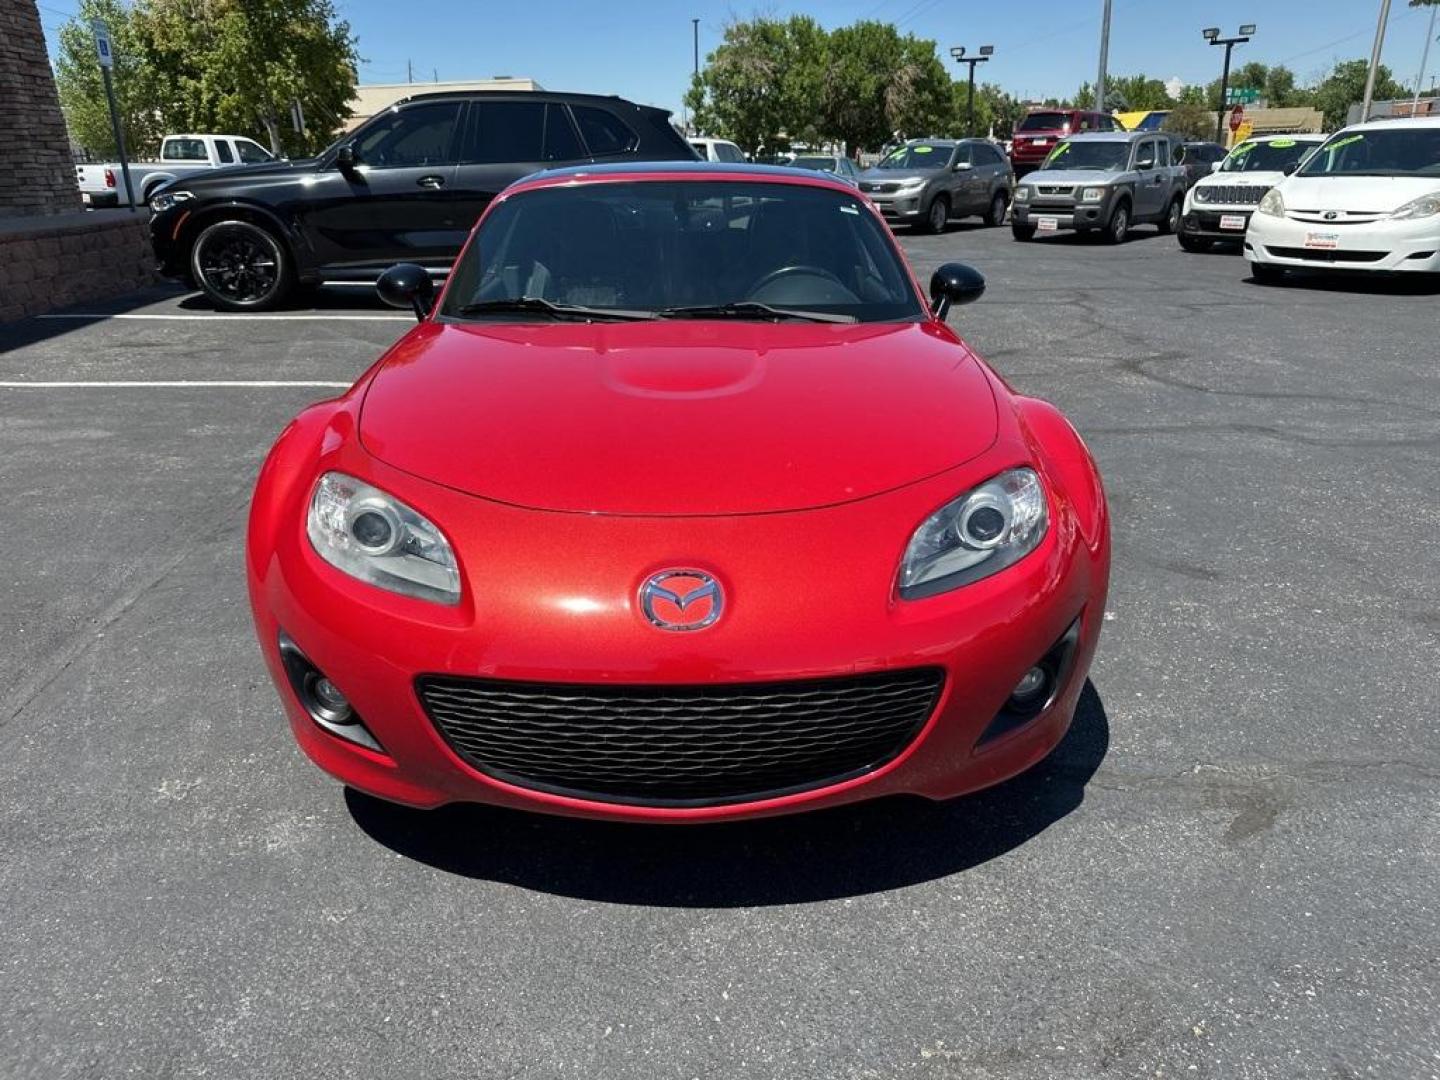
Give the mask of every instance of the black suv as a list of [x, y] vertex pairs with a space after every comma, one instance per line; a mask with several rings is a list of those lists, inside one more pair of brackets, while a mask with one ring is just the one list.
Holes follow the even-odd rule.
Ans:
[[315, 158], [206, 172], [177, 180], [152, 198], [151, 238], [161, 274], [193, 281], [217, 306], [230, 310], [258, 310], [276, 306], [295, 285], [331, 280], [371, 281], [397, 261], [416, 262], [439, 273], [447, 272], [479, 215], [497, 194], [519, 177], [547, 168], [596, 162], [695, 160], [695, 152], [669, 122], [669, 112], [613, 97], [539, 92], [474, 92], [419, 94], [388, 107]]

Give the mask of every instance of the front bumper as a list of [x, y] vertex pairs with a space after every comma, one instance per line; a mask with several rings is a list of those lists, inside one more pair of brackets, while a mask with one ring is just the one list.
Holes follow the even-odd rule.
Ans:
[[1257, 213], [1251, 218], [1245, 238], [1244, 255], [1248, 261], [1292, 268], [1382, 272], [1440, 272], [1440, 217], [1410, 221], [1378, 221], [1361, 224], [1332, 225], [1322, 222], [1309, 222]]
[[1099, 202], [1077, 203], [1046, 203], [1034, 200], [1025, 203], [1015, 202], [1012, 208], [1012, 220], [1019, 225], [1033, 225], [1046, 231], [1052, 231], [1044, 227], [1042, 219], [1055, 219], [1055, 231], [1066, 231], [1103, 228], [1109, 219], [1114, 196], [1108, 189], [1105, 198]]
[[[1240, 243], [1245, 237], [1247, 229], [1254, 212], [1254, 207], [1214, 207], [1207, 203], [1205, 209], [1188, 209], [1182, 218], [1181, 233], [1185, 237]], [[1223, 227], [1222, 222], [1232, 223], [1237, 219], [1242, 223], [1239, 228]]]
[[[1098, 476], [1087, 491], [1072, 492], [1041, 468], [1051, 495], [1051, 526], [1041, 546], [1015, 566], [962, 589], [913, 603], [893, 598], [894, 574], [910, 530], [937, 506], [996, 471], [993, 461], [962, 478], [950, 475], [850, 505], [796, 513], [732, 518], [633, 518], [545, 513], [502, 506], [444, 489], [385, 466], [348, 444], [300, 467], [271, 458], [261, 476], [252, 510], [247, 558], [251, 601], [260, 643], [297, 741], [314, 762], [345, 783], [390, 801], [425, 807], [464, 800], [576, 816], [675, 822], [776, 815], [904, 792], [941, 800], [992, 785], [1026, 769], [1048, 754], [1067, 731], [1098, 638], [1108, 582], [1109, 540]], [[917, 669], [943, 668], [944, 687], [930, 716], [897, 754], [872, 769], [803, 790], [711, 805], [656, 805], [568, 793], [512, 782], [467, 764], [431, 721], [418, 696], [417, 679], [434, 676], [603, 688], [775, 683]], [[313, 553], [302, 527], [315, 475], [330, 467], [363, 476], [445, 525], [462, 565], [466, 595], [454, 609], [393, 595], [343, 576]], [[658, 632], [637, 611], [638, 586], [651, 572], [672, 565], [696, 566], [716, 575], [727, 592], [727, 614], [715, 625], [689, 635]], [[316, 724], [292, 690], [278, 646], [282, 633], [343, 690], [384, 752], [347, 742]], [[1073, 659], [1051, 703], [1034, 718], [983, 740], [1021, 676], [1079, 621]]]
[[922, 219], [927, 205], [925, 195], [927, 190], [923, 187], [915, 190], [896, 193], [865, 193], [878, 212], [888, 221], [907, 222]]

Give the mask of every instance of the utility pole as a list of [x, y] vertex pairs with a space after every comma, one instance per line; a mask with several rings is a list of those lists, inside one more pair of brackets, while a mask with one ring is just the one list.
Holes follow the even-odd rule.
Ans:
[[411, 60], [407, 58], [407, 84], [413, 83], [413, 65]]
[[1223, 132], [1228, 92], [1228, 81], [1231, 63], [1231, 55], [1234, 45], [1247, 43], [1256, 31], [1256, 24], [1245, 24], [1239, 27], [1239, 35], [1229, 38], [1221, 38], [1219, 28], [1207, 28], [1202, 31], [1202, 36], [1213, 46], [1224, 45], [1225, 53], [1220, 91], [1220, 100], [1217, 113], [1216, 134], [1215, 143], [1225, 144]]
[[693, 58], [693, 72], [697, 77], [699, 73], [698, 27], [700, 20], [699, 18], [692, 18]]
[[1108, 62], [1108, 51], [1112, 11], [1112, 0], [1104, 0], [1099, 58], [1099, 66], [1096, 85], [1095, 112], [1106, 112], [1106, 90]]
[[1440, 12], [1440, 4], [1432, 4], [1428, 30], [1426, 35], [1420, 70], [1417, 78], [1414, 99], [1412, 103], [1412, 116], [1418, 115], [1418, 105], [1426, 70], [1431, 43], [1435, 38], [1437, 12]]
[[972, 57], [966, 55], [966, 48], [959, 46], [951, 47], [950, 53], [957, 63], [968, 65], [967, 132], [968, 137], [975, 137], [974, 108], [975, 68], [980, 63], [987, 62], [994, 53], [994, 45], [985, 45], [980, 47], [978, 54]]
[[1373, 99], [1374, 89], [1389, 16], [1390, 0], [1382, 0], [1374, 43], [1364, 91], [1360, 122], [1368, 121]]

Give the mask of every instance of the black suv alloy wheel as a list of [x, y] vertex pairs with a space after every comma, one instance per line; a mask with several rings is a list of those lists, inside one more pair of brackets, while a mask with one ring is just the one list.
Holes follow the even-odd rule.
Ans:
[[216, 305], [226, 310], [253, 310], [274, 306], [288, 290], [292, 275], [287, 253], [277, 239], [263, 228], [245, 221], [227, 220], [208, 226], [197, 237], [192, 249], [192, 272], [197, 284]]

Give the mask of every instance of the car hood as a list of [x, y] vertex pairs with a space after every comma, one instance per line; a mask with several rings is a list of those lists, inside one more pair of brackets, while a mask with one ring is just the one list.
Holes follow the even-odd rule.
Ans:
[[945, 171], [942, 167], [928, 170], [920, 169], [866, 169], [860, 175], [860, 181], [865, 182], [877, 182], [900, 183], [928, 180]]
[[1024, 176], [1023, 182], [1029, 184], [1090, 184], [1101, 185], [1112, 182], [1124, 172], [1113, 171], [1082, 170], [1060, 170], [1038, 170]]
[[1211, 172], [1197, 182], [1196, 187], [1272, 187], [1286, 176], [1282, 171], [1256, 171], [1242, 172]]
[[223, 186], [239, 177], [251, 178], [288, 177], [298, 170], [313, 169], [318, 159], [279, 160], [271, 162], [243, 165], [233, 165], [182, 177], [179, 182], [188, 190], [201, 189], [207, 186]]
[[997, 436], [997, 407], [989, 379], [971, 353], [937, 326], [919, 323], [842, 325], [672, 322], [618, 324], [426, 323], [396, 345], [372, 379], [362, 406], [360, 437], [367, 451], [391, 466], [474, 495], [535, 509], [639, 515], [721, 515], [806, 509], [857, 500], [923, 479], [971, 459], [990, 447]]
[[1287, 210], [1340, 210], [1356, 212], [1387, 213], [1414, 199], [1440, 190], [1440, 177], [1363, 177], [1329, 176], [1306, 177], [1296, 174], [1286, 179], [1280, 188]]

